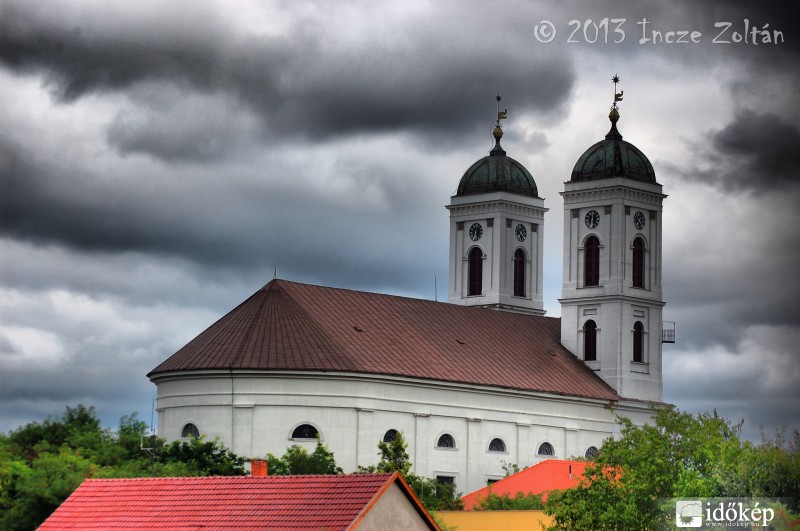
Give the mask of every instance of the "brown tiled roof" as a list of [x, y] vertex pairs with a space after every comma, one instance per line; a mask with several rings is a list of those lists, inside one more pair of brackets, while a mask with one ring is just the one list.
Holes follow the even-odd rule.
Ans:
[[439, 302], [309, 285], [280, 280], [273, 280], [195, 338], [148, 374], [151, 378], [166, 372], [200, 370], [302, 370], [364, 373], [399, 376], [615, 400], [620, 398], [613, 389], [560, 344], [560, 319], [473, 308]]

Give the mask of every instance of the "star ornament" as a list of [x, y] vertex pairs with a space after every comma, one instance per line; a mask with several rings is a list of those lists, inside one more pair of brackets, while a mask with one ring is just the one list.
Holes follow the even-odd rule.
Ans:
[[613, 75], [612, 81], [616, 84], [620, 82], [620, 79], [616, 73], [614, 77]]

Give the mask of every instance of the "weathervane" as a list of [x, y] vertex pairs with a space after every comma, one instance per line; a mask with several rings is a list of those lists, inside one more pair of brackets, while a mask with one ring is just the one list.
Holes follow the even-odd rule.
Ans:
[[496, 125], [500, 127], [500, 120], [505, 119], [507, 119], [507, 108], [500, 112], [500, 102], [502, 99], [501, 95], [498, 93], [496, 97], [497, 105], [497, 118]]
[[615, 74], [612, 78], [614, 85], [614, 98], [612, 106], [612, 110], [617, 110], [617, 102], [622, 101], [623, 99], [623, 95], [624, 91], [617, 92], [617, 85], [620, 81], [619, 75]]

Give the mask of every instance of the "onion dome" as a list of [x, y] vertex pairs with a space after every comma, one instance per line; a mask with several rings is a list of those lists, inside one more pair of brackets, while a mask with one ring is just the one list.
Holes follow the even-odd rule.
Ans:
[[472, 164], [462, 177], [458, 186], [456, 196], [463, 196], [502, 191], [538, 198], [538, 190], [532, 175], [521, 163], [506, 155], [506, 151], [500, 146], [500, 140], [504, 134], [498, 122], [493, 131], [495, 145], [488, 156], [484, 157]]
[[598, 142], [585, 151], [574, 166], [571, 176], [572, 182], [621, 177], [643, 182], [656, 183], [655, 173], [649, 160], [641, 151], [632, 144], [623, 140], [621, 135], [617, 129], [616, 124], [619, 119], [619, 113], [615, 105], [608, 116], [611, 122], [611, 128], [604, 140]]

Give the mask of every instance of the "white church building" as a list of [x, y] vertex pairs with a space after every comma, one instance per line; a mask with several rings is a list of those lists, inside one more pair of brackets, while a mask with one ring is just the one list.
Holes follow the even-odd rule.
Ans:
[[560, 318], [545, 317], [542, 299], [542, 255], [546, 208], [530, 172], [501, 148], [500, 112], [494, 132], [495, 147], [465, 172], [448, 206], [450, 220], [448, 303], [301, 284], [278, 279], [270, 282], [147, 374], [156, 385], [159, 433], [169, 441], [200, 434], [219, 439], [237, 455], [253, 457], [282, 453], [294, 443], [313, 449], [318, 437], [328, 446], [345, 472], [378, 462], [377, 442], [404, 433], [415, 474], [456, 483], [459, 491], [470, 492], [504, 476], [503, 464], [531, 465], [548, 458], [592, 455], [606, 438], [617, 433], [617, 414], [643, 424], [650, 416], [652, 403], [662, 403], [662, 201], [665, 197], [646, 156], [617, 132], [619, 114], [615, 103], [610, 114], [611, 130], [579, 158], [564, 188], [564, 271]]

